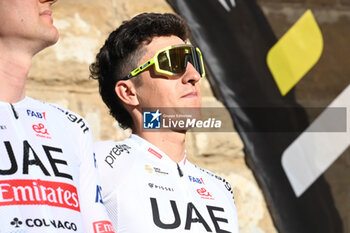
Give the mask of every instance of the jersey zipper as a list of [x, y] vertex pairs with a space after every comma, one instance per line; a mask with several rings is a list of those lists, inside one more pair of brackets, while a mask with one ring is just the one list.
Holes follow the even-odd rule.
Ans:
[[20, 118], [19, 117], [13, 105], [13, 104], [10, 103], [11, 108], [15, 118], [16, 119]]
[[177, 165], [177, 169], [180, 177], [183, 177], [183, 173], [178, 163], [176, 163]]

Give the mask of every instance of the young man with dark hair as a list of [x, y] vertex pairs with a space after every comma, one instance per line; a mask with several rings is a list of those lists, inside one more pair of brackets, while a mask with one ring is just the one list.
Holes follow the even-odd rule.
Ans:
[[[201, 108], [201, 93], [199, 81], [204, 75], [204, 67], [200, 50], [186, 43], [189, 38], [189, 29], [183, 19], [172, 14], [143, 13], [124, 23], [109, 36], [90, 68], [92, 77], [98, 79], [101, 96], [112, 114], [123, 128], [131, 128], [133, 133], [131, 137], [120, 142], [97, 142], [95, 148], [102, 184], [102, 191], [107, 209], [117, 232], [137, 233], [142, 232], [238, 232], [237, 214], [231, 187], [224, 179], [208, 171], [191, 164], [186, 158], [185, 139], [187, 129], [173, 129], [163, 132], [155, 130], [149, 131], [143, 129], [143, 108]], [[159, 116], [155, 113], [155, 119]]]
[[55, 44], [58, 39], [58, 32], [53, 23], [51, 5], [57, 0], [0, 0], [0, 139], [0, 232], [74, 232], [87, 233], [106, 232], [114, 232], [102, 201], [101, 189], [98, 183], [93, 151], [92, 138], [85, 120], [76, 114], [58, 106], [33, 99], [25, 95], [25, 88], [26, 78], [30, 68], [32, 56], [49, 46]]

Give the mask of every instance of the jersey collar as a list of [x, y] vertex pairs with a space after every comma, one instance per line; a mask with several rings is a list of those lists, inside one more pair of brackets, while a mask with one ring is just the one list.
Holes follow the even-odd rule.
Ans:
[[[33, 98], [31, 98], [27, 96], [25, 96], [25, 98], [17, 102], [11, 104], [16, 107], [21, 107], [27, 105], [27, 102], [31, 100]], [[8, 104], [10, 103], [6, 102], [0, 101], [0, 106], [10, 105]]]
[[[171, 160], [169, 156], [161, 150], [146, 140], [134, 134], [131, 134], [130, 138], [138, 144], [143, 151], [147, 152], [147, 154], [151, 156], [155, 159], [170, 163], [176, 163], [172, 160]], [[187, 154], [185, 150], [185, 155], [183, 159], [177, 164], [180, 164], [182, 166], [186, 165], [187, 158]]]

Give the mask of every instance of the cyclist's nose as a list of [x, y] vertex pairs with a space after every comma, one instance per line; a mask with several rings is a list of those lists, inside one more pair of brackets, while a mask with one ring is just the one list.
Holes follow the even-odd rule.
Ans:
[[189, 61], [187, 64], [187, 65], [185, 73], [183, 75], [182, 79], [183, 83], [191, 83], [193, 85], [199, 81], [201, 77], [197, 70], [194, 67]]

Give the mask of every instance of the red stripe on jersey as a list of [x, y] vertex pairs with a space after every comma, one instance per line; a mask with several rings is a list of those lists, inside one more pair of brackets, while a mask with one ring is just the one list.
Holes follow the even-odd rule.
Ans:
[[151, 148], [148, 148], [148, 151], [160, 159], [162, 158], [162, 155], [158, 153], [158, 152]]

